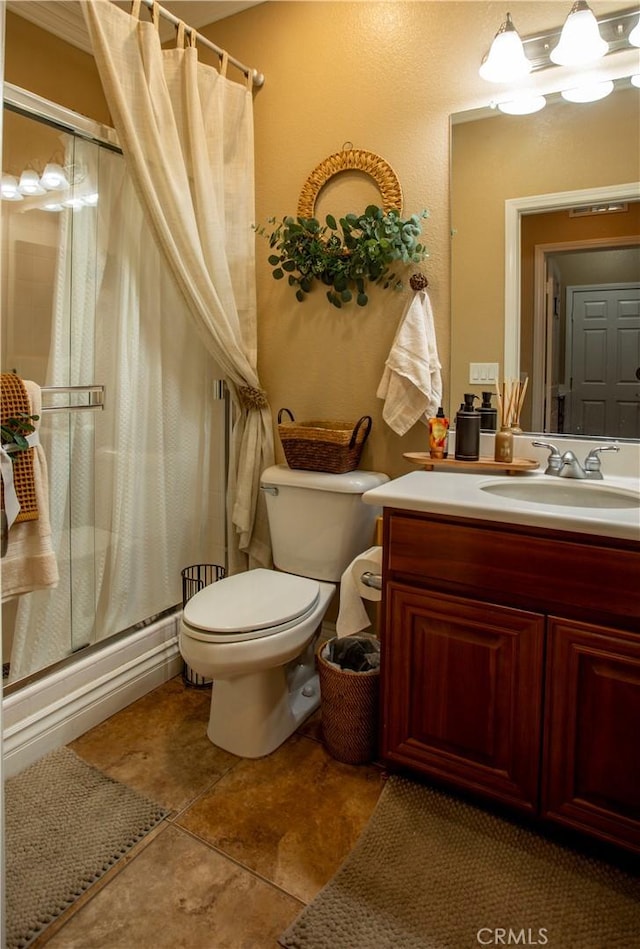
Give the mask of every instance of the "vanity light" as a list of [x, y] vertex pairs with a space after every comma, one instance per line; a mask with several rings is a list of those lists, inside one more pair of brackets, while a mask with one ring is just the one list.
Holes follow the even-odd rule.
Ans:
[[51, 162], [45, 166], [40, 183], [46, 190], [57, 190], [69, 187], [69, 182], [61, 165]]
[[3, 174], [1, 179], [0, 190], [0, 195], [2, 200], [15, 201], [19, 201], [23, 200], [23, 197], [19, 190], [18, 181], [15, 176], [7, 174]]
[[93, 192], [83, 196], [83, 201], [86, 206], [97, 206], [99, 198], [98, 192]]
[[551, 61], [559, 65], [574, 66], [586, 64], [600, 58], [608, 52], [608, 43], [602, 38], [597, 21], [586, 0], [576, 0], [563, 27], [559, 43], [549, 54]]
[[506, 19], [495, 36], [490, 49], [479, 70], [480, 77], [491, 82], [508, 82], [523, 78], [531, 71], [531, 64], [525, 55], [521, 39], [513, 23], [510, 13], [506, 13]]
[[631, 31], [629, 35], [628, 40], [631, 45], [636, 47], [640, 47], [640, 19], [635, 27]]
[[577, 87], [562, 91], [561, 95], [565, 100], [575, 103], [585, 103], [597, 101], [606, 97], [614, 90], [614, 82], [609, 80], [598, 82], [588, 82]]
[[512, 115], [525, 115], [532, 114], [541, 110], [546, 104], [546, 100], [544, 96], [538, 95], [526, 95], [505, 102], [497, 103], [497, 108], [504, 113]]
[[41, 186], [38, 174], [36, 171], [29, 169], [25, 169], [21, 174], [18, 187], [21, 194], [26, 196], [45, 194], [45, 189]]

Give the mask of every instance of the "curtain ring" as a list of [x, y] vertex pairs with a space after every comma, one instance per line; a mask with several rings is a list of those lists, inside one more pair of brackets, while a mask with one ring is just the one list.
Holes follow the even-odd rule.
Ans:
[[176, 48], [184, 49], [185, 29], [185, 25], [183, 21], [180, 21], [177, 27]]
[[227, 74], [228, 63], [229, 57], [227, 51], [222, 50], [220, 54], [220, 59], [219, 74], [226, 78]]
[[140, 15], [141, 0], [132, 0], [131, 9], [130, 13], [132, 17], [139, 19]]
[[160, 21], [160, 16], [159, 3], [155, 0], [154, 1], [151, 10], [151, 18], [157, 32], [159, 33]]

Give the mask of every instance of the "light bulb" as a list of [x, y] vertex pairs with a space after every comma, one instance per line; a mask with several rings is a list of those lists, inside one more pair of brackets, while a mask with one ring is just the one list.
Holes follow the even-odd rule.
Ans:
[[69, 187], [69, 182], [62, 167], [56, 163], [48, 163], [45, 167], [44, 171], [40, 180], [40, 184], [47, 190], [56, 190]]
[[640, 47], [640, 19], [629, 35], [628, 40], [631, 45], [636, 47]]
[[14, 201], [18, 201], [23, 200], [23, 197], [19, 190], [17, 177], [7, 174], [3, 174], [1, 179], [0, 190], [0, 195], [3, 200]]
[[567, 101], [575, 103], [585, 103], [597, 101], [606, 97], [613, 91], [614, 83], [610, 80], [596, 82], [586, 82], [579, 86], [561, 92], [561, 96]]
[[516, 99], [496, 104], [497, 108], [504, 113], [512, 115], [525, 115], [532, 114], [541, 110], [546, 104], [546, 100], [544, 96], [538, 95], [524, 95]]
[[36, 171], [30, 169], [26, 169], [21, 173], [19, 184], [19, 189], [20, 193], [27, 196], [44, 194], [45, 190], [40, 184], [39, 177]]
[[507, 18], [494, 38], [489, 53], [479, 69], [479, 73], [482, 78], [491, 82], [509, 82], [525, 77], [531, 70], [531, 64], [525, 55], [523, 45], [519, 35], [511, 19], [511, 15], [507, 12]]
[[632, 85], [638, 88], [640, 88], [640, 74], [637, 74], [630, 77], [630, 81]]
[[608, 43], [601, 37], [597, 20], [585, 0], [576, 0], [566, 20], [562, 30], [559, 43], [549, 54], [551, 61], [559, 65], [572, 66], [583, 65], [600, 58], [608, 52]]

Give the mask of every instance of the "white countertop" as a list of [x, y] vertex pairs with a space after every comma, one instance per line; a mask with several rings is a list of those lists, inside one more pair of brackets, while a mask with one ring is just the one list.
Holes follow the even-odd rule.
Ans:
[[[527, 501], [493, 495], [481, 490], [482, 486], [503, 479], [507, 481], [543, 478], [547, 481], [564, 481], [537, 471], [513, 475], [486, 473], [427, 471], [414, 471], [364, 493], [363, 500], [369, 504], [406, 510], [471, 518], [575, 532], [630, 539], [640, 542], [640, 508], [599, 508], [544, 504], [537, 501]], [[636, 493], [640, 490], [638, 479], [631, 477], [609, 477], [605, 476], [604, 481], [583, 483], [588, 490], [594, 485], [617, 487]]]

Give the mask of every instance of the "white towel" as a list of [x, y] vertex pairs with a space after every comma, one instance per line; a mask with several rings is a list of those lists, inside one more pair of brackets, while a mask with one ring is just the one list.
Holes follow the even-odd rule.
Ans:
[[[47, 464], [43, 448], [39, 444], [33, 449], [34, 455], [34, 485], [38, 509], [38, 520], [15, 522], [9, 532], [7, 553], [1, 562], [2, 584], [2, 602], [18, 595], [38, 589], [56, 586], [59, 578], [56, 559], [53, 551], [49, 513], [49, 495]], [[39, 386], [32, 382], [24, 381], [31, 405], [31, 414], [41, 415], [41, 394]], [[35, 427], [37, 432], [40, 424], [36, 422]]]
[[377, 396], [385, 401], [383, 409], [383, 420], [399, 435], [403, 435], [419, 420], [427, 424], [429, 418], [435, 414], [442, 401], [442, 391], [441, 366], [438, 354], [434, 322], [430, 301], [426, 289], [415, 293], [405, 309], [385, 365], [384, 372], [377, 391]]

